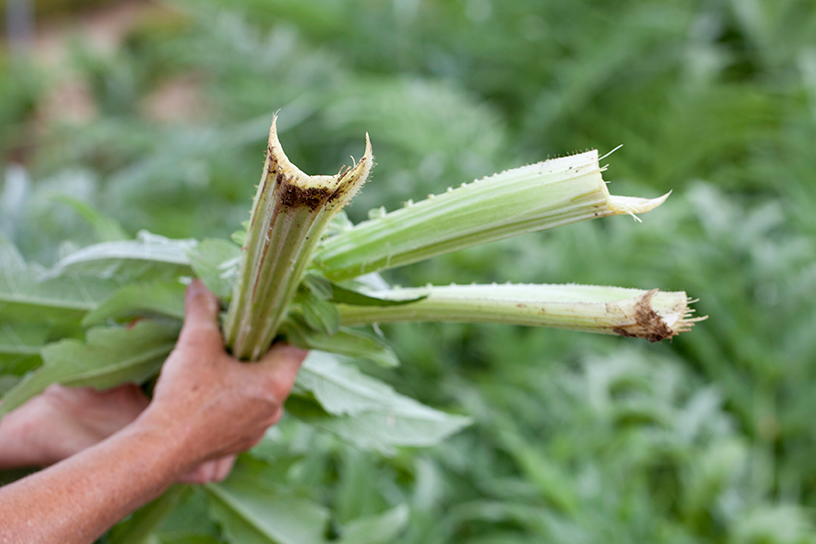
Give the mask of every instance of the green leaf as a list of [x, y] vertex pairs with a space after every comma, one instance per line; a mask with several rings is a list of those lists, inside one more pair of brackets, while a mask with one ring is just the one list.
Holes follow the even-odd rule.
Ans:
[[427, 447], [439, 444], [449, 436], [460, 431], [471, 423], [471, 419], [460, 416], [454, 416], [432, 409], [406, 397], [401, 397], [404, 402], [387, 410], [366, 412], [351, 416], [327, 418], [320, 417], [302, 418], [307, 422], [344, 440], [362, 449], [377, 451], [384, 455], [391, 456], [396, 454], [396, 447]]
[[184, 498], [191, 489], [186, 486], [175, 484], [157, 499], [138, 509], [126, 520], [118, 524], [108, 533], [107, 544], [148, 544], [151, 537], [155, 538], [154, 531], [166, 517]]
[[247, 235], [247, 230], [239, 230], [233, 232], [230, 236], [231, 240], [237, 245], [242, 247], [246, 243]]
[[61, 323], [74, 321], [78, 322], [86, 312], [96, 307], [99, 301], [110, 295], [118, 287], [114, 282], [96, 279], [92, 280], [74, 275], [42, 281], [37, 280], [43, 273], [35, 266], [26, 264], [14, 246], [0, 235], [0, 321], [21, 323], [26, 322]]
[[231, 297], [234, 285], [237, 279], [238, 268], [240, 259], [240, 248], [226, 240], [216, 239], [205, 239], [196, 246], [188, 250], [187, 254], [193, 270], [197, 277], [201, 279], [209, 289], [221, 299], [228, 301]]
[[160, 535], [158, 538], [158, 544], [222, 544], [222, 541], [212, 536], [207, 535], [187, 534], [177, 535], [175, 534], [171, 536]]
[[326, 300], [324, 300], [308, 293], [305, 293], [298, 296], [295, 300], [307, 325], [314, 330], [327, 335], [333, 335], [339, 330], [340, 322], [340, 315], [335, 305]]
[[296, 381], [296, 387], [311, 393], [328, 413], [337, 416], [354, 415], [369, 411], [385, 410], [394, 404], [399, 395], [387, 384], [362, 373], [353, 366], [341, 363], [339, 359], [331, 354], [318, 351], [312, 351], [302, 365]]
[[178, 323], [149, 320], [144, 320], [131, 327], [96, 328], [88, 331], [86, 342], [71, 339], [48, 345], [42, 350], [43, 366], [6, 394], [0, 407], [0, 415], [7, 413], [41, 392], [49, 385], [56, 383], [71, 386], [88, 386], [100, 389], [110, 388], [128, 382], [139, 383], [156, 373], [174, 346], [179, 332]]
[[304, 287], [315, 296], [324, 300], [330, 300], [332, 297], [332, 287], [330, 282], [325, 277], [312, 273], [305, 274], [302, 280], [302, 286]]
[[129, 240], [130, 238], [118, 221], [105, 215], [85, 202], [62, 194], [52, 195], [51, 199], [65, 204], [69, 206], [86, 221], [93, 229], [98, 239], [102, 242], [109, 242], [125, 240]]
[[426, 293], [418, 296], [396, 300], [388, 300], [375, 297], [342, 287], [335, 283], [330, 282], [332, 293], [331, 299], [333, 302], [360, 306], [399, 306], [422, 300], [428, 296]]
[[325, 507], [309, 500], [282, 491], [266, 479], [264, 474], [270, 467], [266, 463], [243, 456], [239, 460], [227, 480], [219, 484], [210, 484], [205, 487], [211, 498], [211, 513], [220, 523], [229, 541], [242, 544], [322, 544], [326, 541], [323, 536], [329, 515]]
[[450, 415], [421, 404], [397, 393], [387, 384], [359, 372], [356, 368], [342, 363], [335, 357], [327, 353], [312, 351], [304, 362], [298, 375], [295, 394], [311, 393], [327, 413], [336, 417], [328, 417], [318, 414], [299, 414], [294, 411], [295, 415], [364, 449], [373, 449], [386, 454], [393, 454], [396, 446], [432, 446], [471, 423], [467, 417]]
[[387, 544], [392, 542], [405, 527], [408, 521], [409, 513], [408, 507], [403, 504], [381, 514], [359, 518], [350, 522], [342, 532], [342, 537], [336, 542], [340, 544]]
[[399, 361], [393, 350], [386, 344], [373, 336], [354, 329], [340, 327], [336, 333], [332, 335], [323, 334], [312, 329], [305, 323], [291, 317], [283, 324], [282, 331], [289, 342], [305, 349], [316, 350], [338, 354], [354, 358], [363, 358], [387, 367], [395, 367], [399, 365]]
[[7, 374], [22, 375], [40, 365], [42, 361], [40, 351], [46, 342], [49, 329], [46, 325], [34, 324], [18, 324], [0, 323], [0, 374]]
[[250, 221], [246, 220], [241, 223], [242, 228], [238, 230], [233, 232], [230, 236], [233, 242], [238, 246], [243, 247], [246, 243], [247, 237]]
[[82, 321], [82, 325], [86, 327], [97, 324], [111, 318], [118, 318], [149, 314], [156, 314], [184, 320], [184, 296], [186, 287], [178, 281], [168, 281], [170, 282], [140, 283], [127, 285], [114, 293], [99, 304], [97, 308], [87, 314]]
[[6, 375], [0, 374], [0, 395], [4, 395], [8, 391], [15, 387], [21, 379], [19, 376], [13, 375]]
[[85, 247], [65, 256], [48, 272], [46, 277], [51, 278], [72, 274], [85, 274], [107, 279], [111, 278], [128, 281], [154, 279], [171, 279], [191, 272], [187, 251], [196, 246], [198, 242], [192, 239], [174, 240], [140, 230], [136, 240], [105, 242]]

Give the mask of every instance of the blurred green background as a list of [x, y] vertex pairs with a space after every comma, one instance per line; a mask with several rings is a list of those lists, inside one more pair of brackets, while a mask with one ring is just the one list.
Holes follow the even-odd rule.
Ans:
[[379, 166], [348, 212], [355, 222], [381, 204], [388, 209], [492, 172], [587, 148], [613, 150], [605, 176], [615, 194], [650, 197], [674, 191], [668, 202], [636, 223], [625, 216], [588, 222], [479, 247], [394, 271], [388, 279], [404, 285], [485, 282], [588, 283], [687, 291], [707, 320], [671, 342], [654, 345], [631, 339], [516, 327], [426, 324], [382, 327], [404, 364], [394, 371], [374, 370], [400, 391], [433, 405], [473, 415], [476, 424], [439, 447], [382, 458], [318, 436], [299, 437], [287, 453], [288, 479], [330, 507], [338, 523], [406, 502], [412, 514], [399, 543], [816, 543], [816, 112], [816, 2], [809, 0], [349, 0], [204, 0], [185, 2], [80, 2], [38, 0], [36, 31], [27, 43], [3, 43], [0, 65], [0, 232], [12, 238], [29, 258], [49, 265], [65, 249], [92, 242], [92, 230], [54, 194], [70, 194], [116, 216], [132, 234], [141, 228], [172, 237], [227, 236], [247, 217], [273, 112], [280, 110], [280, 137], [290, 158], [308, 173], [332, 173], [362, 154], [365, 131], [370, 133]]

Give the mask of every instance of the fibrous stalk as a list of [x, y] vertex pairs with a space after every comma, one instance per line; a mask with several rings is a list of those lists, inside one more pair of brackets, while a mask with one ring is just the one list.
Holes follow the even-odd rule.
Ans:
[[597, 151], [588, 152], [533, 164], [484, 178], [362, 223], [325, 241], [315, 255], [315, 261], [329, 278], [336, 280], [348, 279], [366, 273], [404, 265], [456, 250], [516, 235], [609, 215], [644, 213], [660, 205], [668, 195], [654, 199], [615, 196], [610, 194], [603, 179]]
[[237, 358], [245, 360], [257, 360], [268, 350], [284, 318], [320, 237], [332, 217], [349, 202], [365, 181], [371, 168], [373, 160], [370, 143], [366, 135], [366, 154], [351, 168], [346, 168], [333, 176], [309, 176], [293, 165], [282, 151], [277, 135], [276, 125], [273, 120], [263, 174], [254, 200], [237, 280], [224, 326], [225, 342]]
[[686, 293], [580, 285], [494, 285], [432, 286], [422, 288], [403, 288], [371, 293], [377, 297], [392, 300], [403, 300], [426, 296], [419, 301], [399, 306], [363, 306], [339, 305], [342, 324], [348, 326], [410, 321], [460, 322], [482, 322], [549, 327], [624, 336], [645, 338], [653, 342], [669, 338], [686, 331], [696, 322], [705, 318], [693, 318]]

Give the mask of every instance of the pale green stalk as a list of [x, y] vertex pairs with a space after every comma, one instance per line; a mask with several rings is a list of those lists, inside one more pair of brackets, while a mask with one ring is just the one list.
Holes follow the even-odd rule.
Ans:
[[350, 169], [344, 169], [335, 176], [308, 176], [292, 164], [283, 152], [277, 137], [276, 126], [274, 122], [270, 131], [268, 150], [263, 174], [254, 201], [246, 241], [243, 247], [240, 268], [224, 328], [225, 342], [239, 359], [257, 360], [269, 349], [293, 299], [313, 251], [330, 220], [352, 197], [365, 181], [373, 162], [370, 143], [366, 137], [366, 152], [362, 159]]
[[587, 219], [612, 215], [644, 213], [661, 204], [668, 195], [653, 200], [610, 195], [602, 178], [597, 151], [588, 152], [538, 163], [500, 173], [448, 191], [374, 219], [366, 221], [325, 241], [315, 255], [315, 261], [331, 279], [342, 280], [370, 272], [404, 265], [456, 250], [529, 232], [551, 228]]
[[692, 318], [687, 295], [683, 292], [665, 292], [654, 289], [649, 291], [612, 287], [573, 285], [495, 285], [431, 286], [423, 288], [405, 288], [373, 292], [372, 295], [389, 300], [404, 300], [425, 296], [422, 300], [408, 304], [392, 306], [362, 306], [338, 305], [343, 325], [350, 326], [409, 321], [462, 322], [485, 322], [548, 327], [643, 338], [653, 341], [666, 339], [688, 330], [695, 322], [705, 318]]

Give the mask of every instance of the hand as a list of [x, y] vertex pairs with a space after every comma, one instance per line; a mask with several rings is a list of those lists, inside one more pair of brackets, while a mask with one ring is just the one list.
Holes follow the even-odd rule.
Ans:
[[160, 422], [169, 437], [184, 436], [190, 439], [185, 462], [186, 472], [178, 480], [189, 483], [204, 483], [223, 480], [230, 472], [237, 452], [250, 448], [261, 439], [266, 428], [280, 420], [283, 404], [306, 352], [290, 346], [276, 346], [260, 363], [242, 364], [226, 355], [217, 322], [218, 300], [196, 280], [188, 291], [185, 324], [177, 346], [164, 366], [152, 404], [136, 385], [125, 385], [106, 391], [55, 385], [0, 420], [0, 468], [41, 467], [54, 464], [102, 441], [135, 421]]
[[[14, 448], [13, 459], [0, 460], [0, 466], [13, 467], [42, 467], [54, 464], [102, 441], [135, 420], [148, 405], [150, 401], [138, 386], [127, 384], [105, 391], [98, 391], [92, 388], [73, 388], [56, 385], [50, 386], [45, 391], [5, 417], [0, 425], [0, 439]], [[180, 478], [183, 483], [205, 483], [223, 480], [228, 475], [236, 457], [231, 455], [220, 459], [203, 463]]]
[[289, 345], [277, 345], [256, 363], [242, 363], [226, 354], [217, 319], [219, 308], [218, 299], [196, 279], [188, 288], [185, 301], [185, 321], [178, 343], [163, 367], [155, 389], [153, 401], [137, 423], [159, 431], [182, 442], [178, 450], [186, 458], [178, 460], [186, 466], [195, 466], [200, 463], [249, 449], [261, 440], [267, 428], [278, 422], [283, 412], [283, 404], [293, 386], [297, 372], [307, 352]]

